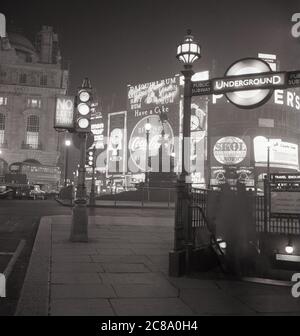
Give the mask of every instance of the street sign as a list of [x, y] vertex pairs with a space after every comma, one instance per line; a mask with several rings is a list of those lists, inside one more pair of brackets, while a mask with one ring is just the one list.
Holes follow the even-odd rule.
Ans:
[[227, 99], [233, 104], [240, 108], [244, 108], [248, 109], [257, 107], [267, 102], [275, 90], [291, 88], [296, 87], [300, 87], [300, 71], [293, 71], [287, 72], [283, 71], [279, 72], [273, 71], [275, 67], [271, 68], [267, 62], [259, 58], [246, 58], [233, 63], [227, 70], [224, 77], [192, 82], [191, 91], [191, 96], [212, 95], [210, 94], [220, 95], [225, 94]]
[[270, 213], [271, 217], [277, 217], [279, 216], [284, 218], [295, 217], [300, 217], [300, 173], [286, 173], [280, 174], [270, 174], [270, 182], [271, 180], [270, 189]]
[[300, 71], [294, 71], [290, 72], [287, 72], [286, 86], [289, 87], [300, 87]]
[[300, 192], [294, 191], [275, 191], [277, 192], [272, 191], [271, 194], [271, 214], [276, 215], [291, 215], [300, 216]]
[[300, 173], [284, 173], [280, 174], [280, 173], [278, 174], [270, 174], [270, 179], [272, 182], [273, 183], [285, 182], [286, 183], [291, 183], [295, 182], [300, 183]]
[[244, 75], [236, 76], [230, 76], [223, 78], [218, 78], [212, 80], [214, 94], [222, 94], [230, 92], [247, 90], [270, 89], [278, 89], [285, 88], [286, 84], [286, 72], [268, 72], [260, 74], [260, 73]]
[[192, 96], [208, 95], [213, 94], [217, 95], [222, 94], [239, 91], [243, 91], [267, 89], [284, 89], [288, 87], [300, 86], [300, 72], [293, 72], [289, 73], [283, 72], [268, 72], [266, 73], [258, 74], [253, 74], [237, 76], [230, 76], [221, 78], [217, 78], [209, 80], [192, 82]]
[[204, 81], [200, 81], [192, 82], [192, 94], [193, 96], [208, 95], [213, 94], [212, 81], [210, 80], [206, 80]]

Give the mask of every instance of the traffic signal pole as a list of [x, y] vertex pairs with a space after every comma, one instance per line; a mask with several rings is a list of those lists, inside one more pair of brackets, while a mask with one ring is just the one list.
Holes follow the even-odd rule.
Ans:
[[87, 198], [85, 180], [86, 170], [85, 166], [87, 137], [91, 130], [91, 112], [92, 90], [91, 84], [88, 78], [85, 78], [76, 96], [76, 108], [74, 116], [74, 131], [77, 133], [80, 140], [80, 157], [78, 175], [78, 179], [76, 191], [76, 197], [75, 197], [71, 227], [70, 240], [73, 242], [88, 242], [88, 221]]
[[75, 205], [73, 209], [73, 214], [72, 219], [70, 240], [73, 242], [88, 242], [88, 217], [87, 202], [85, 180], [85, 176], [86, 172], [85, 163], [86, 149], [87, 133], [79, 133], [80, 141], [80, 162], [79, 166], [77, 187], [76, 194]]

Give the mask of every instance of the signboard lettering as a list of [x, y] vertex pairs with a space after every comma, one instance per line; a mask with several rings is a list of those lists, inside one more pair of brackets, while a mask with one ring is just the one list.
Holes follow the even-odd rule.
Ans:
[[54, 124], [54, 128], [61, 129], [72, 129], [73, 127], [74, 104], [74, 97], [71, 97], [64, 96], [60, 97], [57, 97], [56, 104], [55, 119]]
[[278, 191], [274, 192], [275, 191], [271, 192], [271, 213], [273, 214], [277, 214], [300, 215], [300, 190], [299, 192], [293, 191]]
[[219, 94], [228, 92], [244, 90], [263, 89], [281, 88], [285, 86], [285, 78], [286, 74], [283, 72], [277, 73], [272, 73], [249, 75], [237, 76], [233, 76], [225, 78], [215, 79], [213, 81], [213, 90], [215, 94]]

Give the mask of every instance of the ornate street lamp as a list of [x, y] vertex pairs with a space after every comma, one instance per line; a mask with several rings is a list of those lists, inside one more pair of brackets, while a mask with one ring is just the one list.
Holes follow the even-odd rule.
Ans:
[[200, 50], [200, 46], [195, 42], [190, 30], [188, 30], [183, 42], [177, 46], [177, 59], [185, 64], [182, 73], [184, 77], [184, 94], [183, 115], [181, 147], [182, 151], [181, 164], [181, 171], [177, 183], [177, 191], [175, 217], [174, 250], [170, 252], [169, 267], [169, 272], [170, 276], [179, 276], [185, 273], [189, 269], [190, 250], [191, 250], [189, 226], [189, 189], [190, 187], [186, 180], [189, 170], [189, 165], [185, 168], [185, 164], [189, 163], [190, 159], [190, 148], [189, 144], [190, 138], [191, 114], [191, 104], [192, 84], [191, 79], [194, 73], [192, 69], [192, 64], [201, 57]]

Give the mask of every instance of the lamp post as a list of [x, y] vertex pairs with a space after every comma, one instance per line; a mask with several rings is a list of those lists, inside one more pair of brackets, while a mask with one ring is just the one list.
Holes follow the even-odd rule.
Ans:
[[146, 169], [146, 183], [148, 190], [149, 188], [149, 169], [148, 165], [149, 159], [149, 140], [150, 132], [152, 127], [150, 123], [149, 118], [148, 118], [145, 126], [146, 136], [146, 161], [145, 165]]
[[195, 42], [190, 30], [188, 30], [183, 43], [179, 44], [177, 48], [177, 59], [185, 64], [182, 73], [184, 77], [184, 94], [183, 115], [181, 147], [182, 148], [181, 171], [177, 181], [177, 190], [175, 216], [174, 245], [174, 249], [170, 252], [169, 259], [169, 272], [170, 276], [179, 276], [188, 270], [190, 245], [189, 240], [189, 184], [185, 182], [189, 171], [185, 166], [185, 162], [189, 162], [190, 158], [190, 136], [191, 114], [191, 97], [192, 91], [191, 86], [192, 84], [191, 79], [193, 74], [192, 65], [195, 61], [201, 57], [200, 50], [200, 46]]
[[64, 182], [64, 186], [67, 187], [68, 171], [68, 162], [69, 152], [69, 148], [71, 145], [71, 141], [69, 140], [65, 140], [65, 167]]

